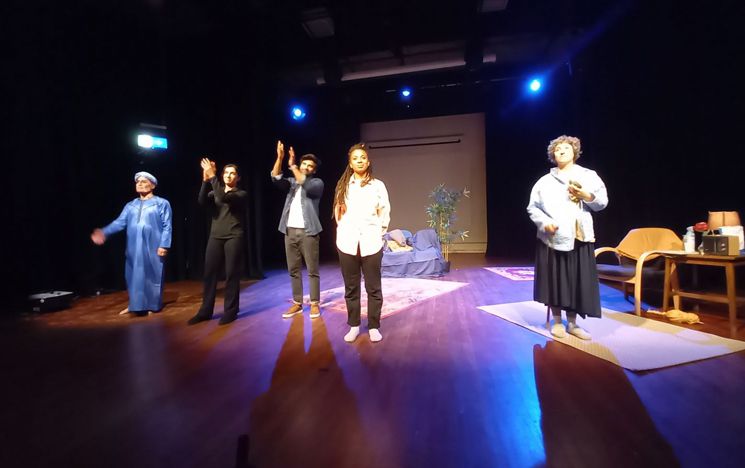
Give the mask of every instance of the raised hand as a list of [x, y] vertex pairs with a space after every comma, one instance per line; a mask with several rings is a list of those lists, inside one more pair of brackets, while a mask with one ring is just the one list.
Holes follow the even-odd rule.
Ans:
[[277, 150], [276, 148], [277, 153], [277, 157], [280, 161], [284, 159], [285, 154], [284, 149], [284, 144], [280, 141], [282, 140], [278, 140], [277, 143]]
[[200, 163], [203, 173], [203, 181], [207, 181], [216, 175], [216, 166], [214, 162], [209, 159], [205, 157], [201, 159]]
[[210, 160], [207, 158], [205, 157], [200, 160], [200, 165], [203, 171], [204, 170], [208, 170], [210, 167]]
[[295, 155], [294, 148], [291, 146], [290, 145], [289, 152], [288, 166], [290, 166], [290, 167], [295, 165]]

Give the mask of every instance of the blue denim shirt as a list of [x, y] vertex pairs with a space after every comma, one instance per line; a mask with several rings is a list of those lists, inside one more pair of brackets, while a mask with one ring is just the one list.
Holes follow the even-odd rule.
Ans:
[[308, 176], [302, 185], [297, 183], [294, 177], [283, 178], [280, 174], [280, 176], [272, 176], [273, 181], [276, 186], [287, 191], [287, 194], [281, 218], [279, 223], [278, 230], [286, 235], [287, 231], [287, 225], [291, 204], [297, 190], [300, 190], [301, 202], [306, 235], [316, 235], [323, 231], [319, 217], [319, 202], [323, 192], [324, 184], [321, 179], [312, 176]]

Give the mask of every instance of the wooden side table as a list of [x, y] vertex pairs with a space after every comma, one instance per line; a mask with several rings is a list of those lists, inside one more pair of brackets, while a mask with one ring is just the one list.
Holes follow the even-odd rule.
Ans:
[[[737, 334], [737, 305], [745, 302], [745, 297], [736, 297], [735, 267], [745, 265], [745, 255], [731, 256], [668, 253], [664, 254], [665, 260], [663, 304], [662, 311], [667, 311], [670, 297], [672, 296], [674, 308], [680, 310], [680, 297], [702, 301], [724, 303], [728, 305], [730, 332], [733, 337]], [[677, 266], [683, 264], [724, 267], [726, 279], [726, 294], [699, 291], [697, 292], [681, 290], [679, 284]]]

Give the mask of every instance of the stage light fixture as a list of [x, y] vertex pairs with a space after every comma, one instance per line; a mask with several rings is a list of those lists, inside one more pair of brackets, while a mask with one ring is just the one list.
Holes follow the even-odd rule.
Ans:
[[412, 93], [411, 89], [407, 87], [405, 87], [401, 89], [400, 94], [402, 98], [407, 99], [405, 98], [410, 98]]
[[531, 92], [536, 93], [541, 90], [542, 84], [542, 83], [540, 79], [535, 78], [531, 80], [530, 81], [528, 87]]
[[144, 149], [164, 150], [168, 148], [168, 143], [167, 138], [161, 137], [155, 137], [151, 135], [147, 134], [139, 134], [137, 137], [137, 142], [138, 146]]
[[298, 121], [302, 120], [306, 117], [306, 113], [304, 109], [300, 106], [293, 106], [291, 110], [291, 115], [292, 119]]
[[167, 129], [165, 125], [150, 124], [140, 122], [136, 140], [139, 150], [139, 154], [145, 154], [154, 151], [156, 152], [168, 150]]
[[137, 136], [137, 143], [139, 147], [148, 149], [152, 148], [153, 144], [153, 140], [152, 136], [145, 134], [141, 134]]

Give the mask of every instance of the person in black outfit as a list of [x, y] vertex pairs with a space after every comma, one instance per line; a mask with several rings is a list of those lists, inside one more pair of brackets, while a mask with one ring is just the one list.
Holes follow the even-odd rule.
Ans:
[[242, 260], [247, 192], [237, 187], [240, 178], [237, 165], [227, 164], [222, 172], [222, 182], [216, 175], [216, 163], [204, 157], [201, 161], [203, 181], [198, 200], [201, 205], [210, 209], [212, 218], [211, 229], [205, 255], [205, 264], [203, 300], [198, 313], [188, 321], [189, 325], [212, 319], [219, 273], [224, 263], [226, 276], [224, 307], [224, 313], [218, 324], [222, 325], [230, 323], [236, 319], [239, 308], [240, 279], [242, 271]]

